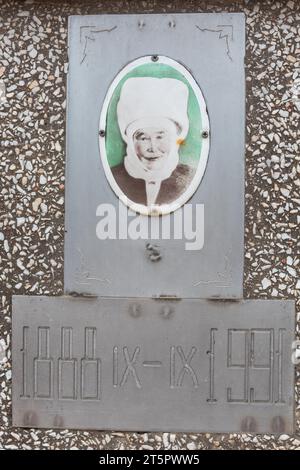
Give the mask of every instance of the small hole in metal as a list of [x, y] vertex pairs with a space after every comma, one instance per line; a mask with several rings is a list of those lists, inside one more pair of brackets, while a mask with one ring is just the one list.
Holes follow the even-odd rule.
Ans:
[[157, 62], [158, 60], [158, 55], [152, 55], [151, 59], [153, 62]]

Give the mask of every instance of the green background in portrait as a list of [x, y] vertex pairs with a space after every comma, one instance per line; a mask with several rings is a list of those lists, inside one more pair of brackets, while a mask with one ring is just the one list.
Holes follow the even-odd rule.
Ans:
[[148, 63], [136, 67], [130, 72], [124, 76], [117, 86], [113, 94], [108, 107], [106, 125], [106, 150], [108, 162], [111, 168], [122, 162], [126, 153], [126, 145], [123, 140], [119, 129], [117, 117], [117, 106], [119, 99], [121, 90], [123, 85], [128, 78], [135, 77], [175, 78], [182, 81], [188, 86], [189, 92], [188, 108], [189, 126], [189, 131], [184, 143], [180, 148], [179, 153], [181, 163], [185, 163], [196, 167], [199, 162], [199, 158], [201, 150], [202, 139], [201, 135], [202, 131], [201, 115], [199, 105], [197, 99], [193, 90], [187, 79], [178, 71], [173, 67], [166, 64], [154, 63]]

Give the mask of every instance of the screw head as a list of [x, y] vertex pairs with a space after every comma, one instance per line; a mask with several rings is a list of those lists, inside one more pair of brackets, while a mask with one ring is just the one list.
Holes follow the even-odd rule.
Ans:
[[208, 138], [209, 134], [209, 132], [207, 131], [203, 131], [202, 134], [202, 138]]
[[100, 130], [99, 133], [100, 138], [101, 137], [105, 137], [105, 130]]
[[152, 55], [151, 59], [153, 62], [157, 62], [158, 60], [158, 55]]

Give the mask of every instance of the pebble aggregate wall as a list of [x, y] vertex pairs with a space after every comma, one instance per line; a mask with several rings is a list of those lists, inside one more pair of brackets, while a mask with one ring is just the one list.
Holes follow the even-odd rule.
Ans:
[[244, 298], [293, 298], [297, 300], [298, 320], [300, 311], [300, 156], [299, 127], [300, 105], [300, 2], [296, 1], [203, 1], [191, 0], [167, 2], [150, 0], [138, 1], [32, 1], [0, 0], [0, 130], [1, 140], [0, 163], [0, 295], [1, 302], [0, 325], [0, 448], [7, 449], [282, 449], [300, 449], [299, 417], [300, 395], [299, 379], [295, 393], [297, 422], [295, 436], [284, 435], [214, 434], [88, 432], [68, 430], [61, 431], [11, 428], [11, 294], [61, 295], [63, 291], [64, 192], [66, 80], [68, 68], [67, 45], [67, 17], [71, 14], [132, 13], [171, 12], [244, 12], [246, 16], [247, 42], [246, 47], [247, 126], [246, 158], [245, 247]]

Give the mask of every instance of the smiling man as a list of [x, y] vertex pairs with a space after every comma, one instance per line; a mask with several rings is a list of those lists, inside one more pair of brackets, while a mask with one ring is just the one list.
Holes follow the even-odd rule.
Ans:
[[173, 202], [184, 193], [194, 177], [195, 169], [188, 165], [179, 163], [179, 147], [183, 144], [189, 128], [189, 122], [187, 113], [188, 99], [188, 88], [182, 81], [171, 78], [136, 77], [128, 79], [123, 86], [117, 108], [118, 122], [122, 137], [127, 146], [126, 155], [123, 162], [111, 169], [114, 177], [120, 188], [127, 198], [136, 203], [148, 206], [167, 204]]

